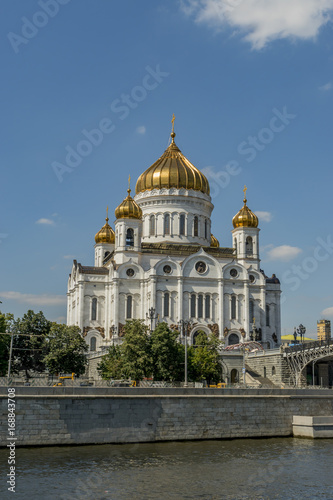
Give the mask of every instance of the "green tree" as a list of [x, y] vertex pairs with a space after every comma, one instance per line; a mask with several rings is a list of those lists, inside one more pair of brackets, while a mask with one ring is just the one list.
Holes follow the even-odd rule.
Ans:
[[45, 356], [43, 361], [51, 374], [57, 374], [61, 372], [71, 373], [74, 372], [78, 375], [85, 373], [86, 363], [85, 352], [89, 349], [85, 341], [81, 335], [79, 327], [75, 326], [69, 326], [62, 324], [52, 323], [48, 341], [48, 354]]
[[29, 309], [22, 319], [18, 318], [13, 324], [12, 331], [14, 335], [13, 350], [13, 362], [12, 366], [15, 373], [24, 370], [27, 378], [31, 376], [29, 371], [39, 372], [43, 372], [45, 368], [44, 358], [47, 351], [47, 346], [46, 339], [50, 330], [51, 322], [47, 320], [42, 312], [36, 313]]
[[221, 347], [221, 343], [215, 335], [211, 334], [208, 336], [203, 332], [199, 332], [196, 338], [194, 346], [190, 346], [188, 350], [188, 362], [190, 378], [195, 381], [207, 380], [208, 383], [213, 382], [218, 382], [221, 378], [221, 365], [219, 361], [219, 348]]
[[165, 322], [159, 323], [151, 335], [151, 351], [153, 362], [153, 375], [155, 380], [165, 380], [169, 381], [182, 380], [184, 371], [184, 347], [177, 342], [179, 332], [171, 330]]
[[115, 379], [120, 379], [125, 378], [123, 358], [120, 346], [110, 346], [108, 353], [104, 356], [99, 364], [97, 369], [103, 379], [109, 380], [110, 378]]
[[0, 376], [2, 377], [7, 375], [8, 367], [9, 356], [10, 346], [10, 335], [4, 335], [5, 332], [11, 332], [12, 326], [14, 321], [14, 317], [11, 313], [4, 314], [0, 312], [0, 334], [1, 332], [0, 339]]
[[151, 376], [153, 367], [151, 351], [151, 344], [148, 332], [148, 328], [142, 320], [132, 319], [134, 320], [127, 320], [125, 326], [125, 335], [124, 340], [121, 346], [121, 351], [123, 358], [123, 363], [124, 373], [126, 377], [138, 380]]

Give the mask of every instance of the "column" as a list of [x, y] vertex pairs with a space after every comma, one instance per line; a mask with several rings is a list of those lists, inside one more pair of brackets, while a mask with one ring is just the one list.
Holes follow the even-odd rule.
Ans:
[[119, 326], [119, 282], [117, 277], [113, 281], [113, 292], [114, 296], [113, 311], [113, 323], [115, 326], [117, 330], [116, 329], [115, 339], [119, 338], [118, 337], [119, 331], [118, 332]]
[[84, 293], [83, 282], [79, 282], [79, 291], [78, 295], [79, 299], [78, 314], [78, 325], [82, 332], [83, 332], [84, 316]]
[[104, 313], [104, 326], [105, 336], [105, 340], [110, 340], [109, 323], [109, 312], [110, 292], [109, 285], [107, 282], [105, 285], [105, 301], [104, 305], [105, 309]]
[[146, 307], [146, 301], [147, 299], [145, 287], [145, 282], [144, 280], [140, 280], [140, 285], [141, 303], [141, 310], [140, 314], [142, 319], [145, 319], [146, 315], [146, 311], [148, 310], [148, 307]]
[[266, 342], [267, 341], [266, 336], [266, 293], [265, 286], [262, 286], [260, 290], [260, 295], [262, 314], [262, 319], [260, 319], [260, 325], [262, 332], [262, 342]]
[[250, 320], [249, 315], [249, 286], [248, 282], [245, 282], [244, 285], [244, 326], [243, 326], [246, 333], [245, 341], [250, 341], [250, 333], [251, 327], [250, 329], [250, 324], [252, 321], [252, 317]]
[[178, 321], [184, 319], [183, 316], [183, 279], [184, 278], [180, 277], [178, 279]]
[[[219, 279], [219, 312], [218, 316], [219, 326], [219, 339], [222, 340], [224, 339], [224, 284], [223, 279]], [[211, 303], [211, 310], [213, 307], [213, 303]]]

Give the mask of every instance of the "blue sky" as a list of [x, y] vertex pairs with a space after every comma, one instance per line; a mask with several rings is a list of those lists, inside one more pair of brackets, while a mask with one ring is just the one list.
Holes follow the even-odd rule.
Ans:
[[[289, 333], [301, 322], [306, 326], [308, 335], [315, 335], [317, 319], [333, 319], [332, 141], [333, 47], [332, 26], [333, 0], [229, 0], [167, 1], [157, 0], [113, 2], [100, 0], [3, 0], [0, 23], [2, 74], [1, 152], [0, 293], [3, 311], [22, 316], [27, 309], [42, 310], [49, 319], [65, 321], [67, 280], [73, 258], [86, 265], [93, 265], [94, 236], [103, 224], [107, 204], [113, 219], [113, 211], [126, 195], [128, 174], [132, 177], [133, 190], [138, 176], [159, 157], [168, 145], [172, 113], [176, 115], [176, 143], [193, 164], [205, 172], [209, 179], [215, 207], [212, 218], [213, 232], [223, 246], [231, 246], [232, 218], [242, 205], [243, 185], [248, 185], [248, 206], [259, 214], [262, 267], [268, 276], [274, 273], [281, 279], [283, 292], [282, 333]], [[97, 126], [103, 131], [89, 135]]]

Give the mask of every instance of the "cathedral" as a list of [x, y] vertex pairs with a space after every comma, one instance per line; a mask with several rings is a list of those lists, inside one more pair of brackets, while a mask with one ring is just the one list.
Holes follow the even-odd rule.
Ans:
[[280, 306], [280, 283], [276, 276], [269, 277], [260, 269], [258, 217], [248, 208], [245, 187], [243, 205], [232, 220], [231, 247], [221, 247], [211, 228], [211, 215], [213, 208], [208, 179], [182, 153], [175, 143], [175, 133], [172, 127], [170, 145], [158, 160], [143, 172], [137, 180], [133, 198], [129, 184], [126, 197], [115, 210], [114, 230], [109, 224], [108, 212], [105, 224], [95, 236], [95, 266], [85, 266], [74, 260], [68, 282], [67, 305], [67, 324], [79, 326], [91, 351], [98, 351], [103, 347], [121, 343], [127, 319], [142, 319], [152, 331], [158, 322], [165, 322], [173, 329], [180, 330], [180, 326], [185, 324], [189, 343], [193, 344], [198, 331], [216, 334], [227, 346], [257, 339], [265, 349], [278, 347], [281, 337]]

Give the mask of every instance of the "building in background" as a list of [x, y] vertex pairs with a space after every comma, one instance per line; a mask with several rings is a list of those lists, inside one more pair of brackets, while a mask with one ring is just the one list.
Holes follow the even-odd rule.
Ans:
[[221, 247], [217, 238], [213, 236], [211, 226], [211, 215], [213, 208], [208, 180], [180, 151], [174, 140], [176, 134], [172, 131], [170, 145], [158, 160], [141, 174], [137, 181], [134, 199], [129, 185], [127, 196], [115, 210], [115, 230], [110, 226], [108, 215], [105, 224], [95, 237], [95, 266], [86, 266], [74, 261], [68, 284], [67, 324], [78, 325], [92, 351], [111, 344], [119, 344], [124, 333], [124, 325], [128, 319], [143, 319], [152, 331], [158, 321], [167, 322], [171, 329], [178, 329], [180, 320], [191, 320], [191, 328], [188, 332], [189, 342], [194, 343], [198, 331], [213, 332], [228, 345], [248, 341], [255, 337], [266, 349], [280, 345], [281, 330], [280, 307], [280, 282], [276, 276], [268, 277], [260, 267], [258, 217], [248, 208], [245, 187], [243, 206], [232, 220], [231, 247]]
[[331, 337], [331, 324], [330, 320], [327, 320], [324, 319], [317, 321], [317, 336], [318, 340], [325, 341], [329, 340]]

